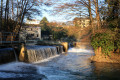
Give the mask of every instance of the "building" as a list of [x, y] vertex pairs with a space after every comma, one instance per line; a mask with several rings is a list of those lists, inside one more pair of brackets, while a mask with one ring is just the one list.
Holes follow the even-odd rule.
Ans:
[[74, 26], [84, 28], [84, 27], [88, 27], [90, 22], [90, 19], [88, 18], [74, 18], [73, 22], [74, 24]]
[[29, 20], [27, 18], [26, 23], [27, 24], [32, 24], [37, 25], [41, 22], [40, 21], [35, 19]]
[[41, 27], [36, 27], [24, 26], [25, 27], [21, 27], [23, 28], [21, 29], [19, 37], [21, 41], [30, 40], [41, 40]]

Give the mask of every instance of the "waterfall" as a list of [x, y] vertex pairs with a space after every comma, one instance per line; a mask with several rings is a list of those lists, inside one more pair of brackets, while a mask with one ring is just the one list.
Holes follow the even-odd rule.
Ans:
[[59, 54], [63, 52], [63, 46], [56, 46], [58, 54]]
[[13, 47], [13, 51], [15, 56], [16, 63], [18, 60], [18, 59], [15, 49]]
[[26, 46], [27, 50], [26, 53], [27, 51], [25, 59], [26, 57], [27, 60], [25, 61], [30, 62], [35, 62], [46, 59], [59, 54], [63, 52], [63, 46], [42, 46], [36, 45], [32, 45], [30, 46]]

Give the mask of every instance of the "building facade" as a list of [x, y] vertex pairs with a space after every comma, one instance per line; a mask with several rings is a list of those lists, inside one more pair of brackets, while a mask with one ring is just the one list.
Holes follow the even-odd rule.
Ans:
[[22, 27], [22, 28], [20, 32], [20, 36], [19, 34], [20, 41], [31, 40], [41, 40], [41, 27], [35, 27], [26, 26]]
[[41, 22], [40, 21], [35, 19], [29, 20], [27, 18], [26, 23], [27, 24], [32, 24], [37, 25]]
[[88, 27], [90, 23], [90, 19], [88, 18], [76, 18], [73, 20], [74, 26], [83, 28]]

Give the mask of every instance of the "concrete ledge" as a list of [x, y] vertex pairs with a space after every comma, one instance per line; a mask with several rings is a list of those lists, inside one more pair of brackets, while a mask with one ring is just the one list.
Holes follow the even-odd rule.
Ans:
[[0, 49], [0, 63], [5, 63], [9, 62], [14, 61], [16, 60], [13, 48], [2, 48], [4, 49]]
[[63, 48], [66, 53], [68, 50], [68, 42], [62, 42], [61, 45], [63, 45]]

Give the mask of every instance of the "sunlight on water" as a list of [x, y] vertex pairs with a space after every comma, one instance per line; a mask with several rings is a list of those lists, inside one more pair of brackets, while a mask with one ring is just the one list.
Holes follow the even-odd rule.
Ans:
[[89, 53], [93, 53], [93, 50], [82, 49], [78, 48], [71, 48], [67, 51], [70, 52], [80, 52]]
[[45, 62], [51, 61], [49, 60], [59, 57], [61, 55], [56, 55], [51, 57], [50, 57], [46, 59], [35, 62], [33, 62], [33, 64]]

